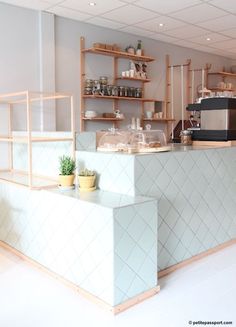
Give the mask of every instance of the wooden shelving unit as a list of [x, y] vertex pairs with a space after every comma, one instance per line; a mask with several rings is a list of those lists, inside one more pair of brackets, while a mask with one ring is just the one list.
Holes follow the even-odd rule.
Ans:
[[[73, 97], [71, 94], [63, 93], [53, 93], [31, 92], [27, 90], [22, 92], [4, 94], [0, 95], [0, 105], [7, 106], [8, 118], [6, 122], [8, 131], [8, 135], [0, 135], [0, 142], [8, 143], [8, 151], [9, 155], [8, 162], [8, 169], [0, 169], [0, 181], [30, 188], [31, 189], [37, 189], [48, 188], [57, 186], [57, 181], [50, 177], [34, 175], [33, 172], [32, 153], [33, 149], [32, 145], [36, 142], [66, 142], [70, 141], [72, 144], [72, 156], [75, 160], [75, 116], [73, 102]], [[43, 103], [46, 100], [54, 100], [57, 99], [68, 99], [70, 104], [71, 124], [71, 137], [34, 137], [32, 134], [32, 111], [31, 104], [36, 101]], [[13, 107], [17, 104], [25, 104], [26, 108], [27, 118], [26, 116], [27, 129], [25, 132], [26, 136], [13, 136]], [[27, 145], [27, 153], [28, 169], [21, 171], [15, 170], [13, 164], [13, 143], [23, 143]]]
[[[140, 117], [143, 123], [144, 111], [144, 102], [154, 102], [158, 100], [145, 98], [145, 89], [144, 85], [152, 80], [148, 79], [131, 77], [127, 77], [119, 76], [118, 71], [118, 60], [121, 59], [133, 60], [139, 62], [151, 62], [156, 59], [148, 56], [139, 56], [127, 53], [128, 52], [110, 50], [97, 48], [85, 48], [85, 41], [84, 37], [80, 37], [80, 58], [81, 74], [80, 83], [81, 87], [80, 108], [80, 130], [83, 131], [85, 130], [85, 121], [95, 121], [112, 122], [114, 127], [118, 127], [118, 123], [124, 119], [115, 119], [111, 118], [107, 119], [97, 117], [92, 119], [85, 118], [85, 114], [86, 100], [89, 99], [100, 100], [100, 99], [113, 101], [113, 113], [119, 108], [119, 101], [129, 101], [136, 102], [140, 103], [141, 108], [141, 112]], [[143, 90], [143, 98], [125, 97], [113, 96], [91, 95], [84, 95], [84, 84], [86, 76], [85, 67], [85, 55], [87, 54], [109, 56], [113, 58], [113, 80], [112, 84], [116, 85], [118, 80], [122, 80], [135, 81], [140, 83]]]
[[235, 92], [236, 90], [236, 88], [230, 88], [232, 89], [227, 88], [215, 87], [210, 87], [209, 84], [209, 76], [219, 76], [224, 83], [225, 81], [225, 79], [228, 78], [234, 79], [236, 78], [236, 74], [228, 72], [221, 71], [213, 72], [209, 72], [208, 70], [207, 77], [207, 89], [211, 90], [212, 91], [221, 92], [228, 91]]

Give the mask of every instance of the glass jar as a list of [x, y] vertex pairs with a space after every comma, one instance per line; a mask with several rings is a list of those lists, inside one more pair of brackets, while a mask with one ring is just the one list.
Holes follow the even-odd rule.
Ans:
[[112, 91], [112, 96], [118, 96], [118, 87], [117, 86], [113, 86]]
[[107, 85], [101, 85], [101, 93], [100, 91], [101, 95], [108, 96], [108, 92]]
[[85, 82], [85, 88], [90, 87], [92, 88], [94, 85], [94, 80], [90, 79], [86, 79]]
[[93, 93], [93, 87], [85, 87], [84, 90], [84, 95], [92, 95]]
[[131, 97], [135, 97], [135, 87], [129, 87], [128, 96]]
[[124, 96], [127, 97], [129, 96], [129, 87], [126, 87], [125, 85], [124, 90]]
[[142, 88], [136, 88], [135, 91], [135, 97], [138, 98], [142, 98]]
[[190, 130], [182, 130], [180, 133], [181, 140], [181, 144], [186, 145], [192, 145], [192, 131]]
[[125, 87], [124, 86], [120, 86], [119, 88], [119, 92], [118, 96], [123, 97], [125, 96]]
[[107, 85], [108, 83], [108, 77], [106, 76], [101, 76], [100, 79], [100, 84], [103, 85]]
[[113, 85], [107, 85], [107, 94], [108, 96], [112, 96]]

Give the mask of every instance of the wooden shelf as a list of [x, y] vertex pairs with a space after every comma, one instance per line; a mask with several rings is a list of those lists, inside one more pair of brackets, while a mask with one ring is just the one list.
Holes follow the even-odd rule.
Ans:
[[208, 88], [209, 90], [214, 91], [230, 91], [234, 92], [236, 90], [234, 89], [230, 89], [215, 87], [212, 87]]
[[83, 117], [82, 119], [86, 121], [109, 121], [107, 122], [112, 121], [122, 121], [125, 119], [123, 118], [113, 118], [97, 117], [91, 118]]
[[[51, 137], [53, 138], [47, 137], [32, 137], [31, 140], [31, 142], [62, 142], [73, 141], [73, 140], [72, 136], [71, 138], [67, 137], [63, 138], [59, 138]], [[28, 143], [28, 138], [26, 137], [19, 137], [21, 136], [16, 137], [0, 136], [0, 142], [18, 143]]]
[[[13, 170], [0, 170], [0, 181], [4, 183], [17, 185], [18, 186], [29, 187], [29, 174], [26, 172], [21, 172]], [[32, 184], [31, 189], [53, 188], [57, 187], [58, 183], [56, 180], [45, 177], [32, 175]]]
[[218, 72], [209, 72], [208, 75], [220, 75], [224, 77], [235, 77], [236, 79], [236, 74], [227, 72], [220, 71]]
[[110, 96], [94, 95], [82, 95], [82, 97], [86, 99], [86, 98], [93, 99], [102, 99], [119, 100], [135, 101], [146, 102], [152, 102], [159, 101], [156, 99], [140, 98], [130, 97], [126, 97]]
[[151, 79], [138, 78], [132, 77], [127, 77], [119, 76], [121, 77], [117, 77], [116, 80], [124, 80], [139, 81], [145, 83], [151, 82]]
[[175, 120], [176, 119], [168, 118], [149, 118], [151, 119], [147, 118], [143, 118], [143, 121], [149, 121], [164, 122], [162, 123], [167, 122], [174, 122]]
[[85, 53], [90, 53], [103, 55], [110, 56], [117, 58], [125, 58], [131, 60], [147, 62], [151, 62], [157, 59], [147, 56], [139, 56], [127, 53], [128, 52], [117, 51], [104, 49], [98, 48], [90, 48], [86, 49], [83, 49], [82, 52]]

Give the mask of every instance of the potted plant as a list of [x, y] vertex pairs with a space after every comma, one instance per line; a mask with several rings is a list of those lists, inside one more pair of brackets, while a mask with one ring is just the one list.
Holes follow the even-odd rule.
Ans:
[[80, 190], [85, 191], [92, 191], [96, 189], [95, 182], [96, 178], [96, 174], [94, 171], [90, 170], [89, 170], [85, 168], [85, 169], [79, 171], [78, 180], [79, 178], [79, 186]]
[[59, 158], [60, 166], [59, 170], [60, 170], [59, 178], [59, 182], [60, 186], [65, 187], [69, 187], [73, 186], [75, 176], [74, 173], [76, 167], [75, 160], [69, 156], [65, 156], [65, 155]]

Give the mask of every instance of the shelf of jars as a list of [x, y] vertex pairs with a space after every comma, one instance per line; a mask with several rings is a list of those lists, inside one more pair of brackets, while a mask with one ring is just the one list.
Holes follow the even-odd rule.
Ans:
[[[136, 51], [138, 55], [122, 51], [116, 46], [116, 47], [109, 45], [110, 49], [99, 47], [96, 46], [101, 43], [95, 43], [92, 48], [85, 48], [85, 39], [81, 36], [80, 43], [81, 69], [81, 89], [80, 106], [81, 110], [80, 121], [81, 131], [85, 131], [86, 121], [101, 121], [114, 122], [118, 128], [119, 126], [119, 122], [125, 119], [123, 118], [113, 118], [107, 119], [96, 117], [96, 119], [91, 119], [92, 117], [86, 117], [85, 113], [87, 104], [86, 100], [109, 100], [113, 101], [111, 113], [116, 113], [119, 109], [119, 100], [139, 103], [140, 115], [140, 120], [144, 115], [145, 107], [145, 103], [153, 103], [159, 100], [152, 98], [145, 97], [145, 84], [151, 81], [151, 79], [147, 78], [146, 63], [156, 60], [153, 58], [148, 56], [140, 55], [143, 51], [141, 47], [141, 42], [140, 40]], [[113, 75], [111, 79], [106, 76], [100, 76], [99, 78], [91, 79], [90, 76], [86, 77], [85, 62], [87, 53], [98, 55], [104, 55], [113, 57]], [[118, 72], [118, 58], [126, 59], [130, 60], [128, 70]], [[140, 83], [140, 85], [135, 87], [132, 85], [119, 85], [119, 81], [127, 81]], [[128, 52], [130, 49], [126, 48]], [[135, 51], [134, 47], [132, 50]]]
[[122, 58], [136, 61], [151, 62], [157, 60], [153, 58], [148, 56], [140, 56], [133, 54], [128, 53], [123, 51], [117, 51], [105, 49], [98, 48], [92, 47], [93, 48], [82, 49], [81, 51], [84, 53], [100, 54], [101, 55], [111, 56], [117, 58]]

